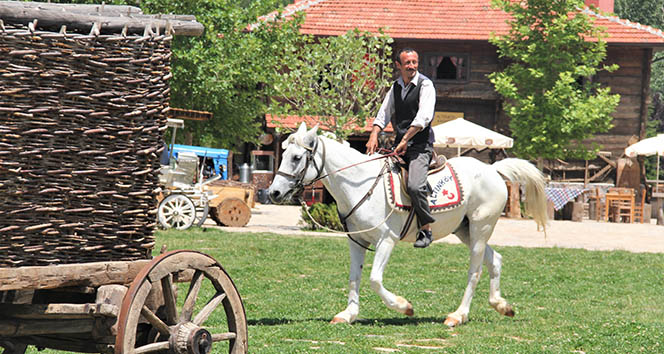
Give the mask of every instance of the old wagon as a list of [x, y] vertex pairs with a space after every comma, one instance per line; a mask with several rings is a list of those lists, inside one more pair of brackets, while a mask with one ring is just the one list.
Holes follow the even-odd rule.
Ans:
[[[162, 186], [162, 192], [158, 195], [159, 205], [157, 214], [160, 225], [165, 228], [187, 229], [192, 226], [202, 226], [209, 214], [219, 226], [243, 227], [248, 223], [251, 217], [251, 209], [255, 204], [255, 187], [251, 184], [228, 180], [232, 153], [228, 150], [186, 145], [180, 145], [172, 143], [169, 147], [168, 166], [161, 167], [160, 174], [160, 182]], [[174, 143], [176, 130], [185, 126], [181, 119], [168, 119], [168, 125], [174, 129], [172, 136]]]
[[120, 353], [199, 353], [220, 352], [243, 353], [247, 351], [247, 324], [243, 304], [235, 285], [220, 263], [204, 253], [186, 250], [164, 251], [154, 258], [159, 159], [168, 108], [172, 34], [200, 35], [203, 27], [190, 16], [142, 14], [138, 8], [126, 6], [59, 5], [0, 1], [0, 347], [7, 353], [24, 353], [28, 345], [78, 352]]

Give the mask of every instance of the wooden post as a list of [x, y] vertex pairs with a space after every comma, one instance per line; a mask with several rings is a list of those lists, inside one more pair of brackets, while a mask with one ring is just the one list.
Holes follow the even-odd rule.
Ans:
[[506, 182], [508, 190], [508, 197], [506, 215], [509, 218], [521, 218], [520, 201], [520, 186], [518, 182], [510, 182]]

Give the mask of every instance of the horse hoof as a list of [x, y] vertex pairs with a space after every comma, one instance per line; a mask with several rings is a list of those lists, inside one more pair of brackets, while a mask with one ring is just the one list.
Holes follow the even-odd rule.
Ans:
[[339, 317], [335, 317], [330, 321], [330, 324], [349, 323], [344, 319]]
[[414, 312], [413, 307], [409, 302], [408, 307], [404, 313], [405, 315], [410, 317], [414, 316]]
[[444, 322], [444, 324], [448, 326], [449, 328], [453, 328], [459, 325], [461, 321], [451, 317], [447, 317]]
[[514, 317], [515, 315], [515, 313], [511, 306], [507, 308], [504, 314], [505, 316], [510, 317]]

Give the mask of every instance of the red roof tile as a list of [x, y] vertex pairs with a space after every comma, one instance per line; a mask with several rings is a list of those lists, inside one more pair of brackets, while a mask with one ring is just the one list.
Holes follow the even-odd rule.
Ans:
[[[317, 124], [319, 124], [317, 117], [309, 116], [303, 116], [289, 115], [284, 117], [267, 114], [265, 120], [266, 118], [267, 128], [276, 128], [280, 127], [292, 129], [297, 129], [303, 121], [308, 127], [312, 127]], [[364, 127], [364, 132], [371, 132], [374, 118], [368, 118]], [[392, 128], [391, 124], [387, 124], [389, 125], [383, 130], [386, 132], [392, 132]], [[330, 130], [326, 127], [322, 125], [319, 127], [324, 130]]]
[[[283, 14], [287, 17], [299, 11], [306, 11], [306, 17], [300, 32], [317, 35], [341, 35], [357, 27], [361, 30], [376, 32], [381, 28], [394, 39], [476, 40], [487, 41], [492, 31], [499, 35], [507, 33], [509, 28], [506, 22], [510, 16], [501, 10], [491, 8], [489, 0], [299, 0], [284, 9]], [[613, 44], [642, 44], [650, 46], [664, 46], [664, 36], [660, 30], [616, 17], [599, 14], [587, 8], [583, 10], [594, 18], [597, 25], [605, 27], [609, 35], [607, 42]], [[272, 13], [261, 18], [261, 20], [268, 20], [274, 17], [276, 13]]]

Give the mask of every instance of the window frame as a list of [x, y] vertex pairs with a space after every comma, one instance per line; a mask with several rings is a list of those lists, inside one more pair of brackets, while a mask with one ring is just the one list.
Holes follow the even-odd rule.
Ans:
[[[471, 57], [470, 53], [452, 52], [422, 52], [422, 60], [420, 60], [420, 72], [421, 72], [435, 83], [466, 83], [470, 81], [471, 68], [470, 65], [471, 61]], [[465, 79], [440, 79], [431, 77], [430, 72], [433, 73], [437, 68], [429, 66], [429, 61], [431, 57], [461, 57], [466, 60], [465, 73]]]

